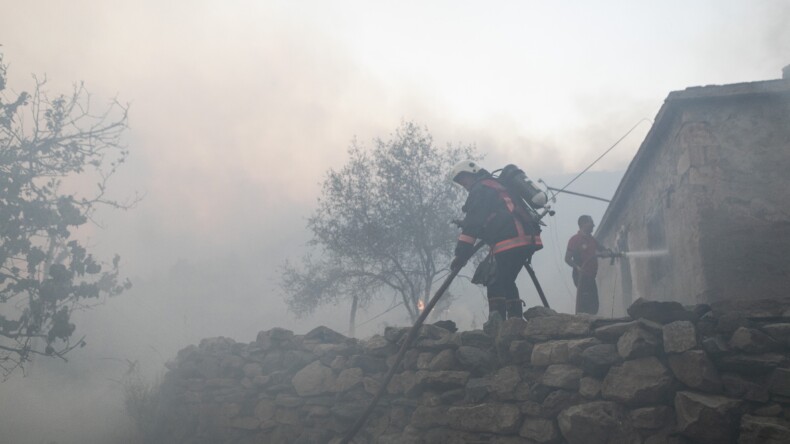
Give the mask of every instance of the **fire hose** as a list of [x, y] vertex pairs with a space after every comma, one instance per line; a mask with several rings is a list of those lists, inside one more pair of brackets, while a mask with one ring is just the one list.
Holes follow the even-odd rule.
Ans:
[[[404, 357], [406, 352], [416, 337], [419, 330], [430, 313], [439, 300], [447, 290], [454, 279], [463, 267], [459, 267], [453, 271], [453, 269], [428, 303], [418, 318], [408, 332], [394, 361], [384, 379], [378, 391], [366, 409], [349, 430], [339, 444], [348, 444], [362, 428], [383, 395]], [[485, 243], [481, 241], [476, 244], [470, 257], [474, 255]]]

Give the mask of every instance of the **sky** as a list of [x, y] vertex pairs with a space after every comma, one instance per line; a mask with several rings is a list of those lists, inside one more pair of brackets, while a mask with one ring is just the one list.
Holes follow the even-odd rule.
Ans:
[[[32, 88], [34, 75], [46, 76], [48, 93], [68, 92], [75, 82], [84, 82], [98, 108], [114, 99], [129, 104], [130, 126], [123, 141], [130, 149], [129, 163], [114, 177], [110, 191], [118, 200], [139, 193], [145, 198], [131, 211], [98, 213], [101, 227], [89, 232], [89, 243], [104, 256], [120, 252], [123, 269], [136, 285], [132, 291], [81, 315], [77, 333], [87, 334], [88, 345], [66, 363], [36, 362], [27, 375], [0, 384], [0, 427], [20, 442], [80, 442], [69, 425], [85, 423], [92, 409], [56, 408], [79, 403], [118, 412], [118, 381], [133, 362], [145, 363], [146, 375], [158, 374], [176, 351], [205, 337], [224, 335], [246, 343], [260, 330], [283, 325], [302, 333], [322, 323], [342, 331], [347, 321], [346, 308], [327, 309], [308, 319], [295, 319], [287, 312], [275, 285], [277, 265], [302, 253], [309, 237], [304, 224], [315, 204], [325, 172], [343, 165], [350, 142], [386, 138], [406, 119], [427, 127], [437, 144], [475, 144], [490, 169], [515, 162], [533, 178], [542, 178], [554, 186], [565, 184], [637, 124], [637, 128], [570, 189], [610, 197], [648, 130], [652, 120], [669, 92], [693, 86], [775, 79], [790, 61], [790, 3], [783, 1], [492, 1], [229, 1], [0, 0], [0, 50], [8, 67], [7, 97]], [[558, 215], [545, 236], [554, 241], [535, 266], [559, 311], [573, 311], [570, 283], [559, 259], [579, 213], [588, 212], [598, 221], [606, 207], [595, 201], [567, 198], [557, 203]], [[33, 434], [17, 404], [33, 409], [49, 406], [50, 425]], [[480, 297], [464, 305], [467, 326], [482, 310]], [[366, 324], [363, 335], [378, 332], [384, 320]], [[378, 314], [386, 304], [359, 315], [363, 321]], [[98, 422], [82, 429], [104, 433]]]

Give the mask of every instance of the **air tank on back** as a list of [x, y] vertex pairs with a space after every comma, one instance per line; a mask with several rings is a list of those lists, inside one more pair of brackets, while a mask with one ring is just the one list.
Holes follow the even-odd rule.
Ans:
[[509, 189], [517, 194], [533, 209], [543, 208], [547, 204], [548, 200], [546, 193], [541, 190], [537, 187], [533, 183], [520, 168], [513, 164], [508, 164], [502, 170], [499, 176], [499, 180]]

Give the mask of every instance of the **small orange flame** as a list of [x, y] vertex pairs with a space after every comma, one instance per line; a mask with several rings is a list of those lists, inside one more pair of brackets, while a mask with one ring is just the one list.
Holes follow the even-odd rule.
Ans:
[[422, 300], [418, 300], [417, 307], [420, 313], [421, 312], [425, 309], [425, 304]]

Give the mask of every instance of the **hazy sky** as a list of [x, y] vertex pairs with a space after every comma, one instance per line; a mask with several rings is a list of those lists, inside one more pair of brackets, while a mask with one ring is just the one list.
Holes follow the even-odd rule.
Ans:
[[[355, 136], [364, 141], [389, 135], [403, 118], [426, 125], [439, 142], [475, 143], [494, 165], [505, 160], [522, 164], [531, 177], [581, 170], [642, 117], [652, 118], [669, 91], [690, 86], [776, 78], [790, 58], [790, 5], [781, 1], [740, 1], [590, 2], [352, 1], [134, 1], [78, 0], [68, 1], [0, 1], [0, 43], [10, 69], [11, 84], [17, 91], [31, 86], [30, 73], [48, 75], [51, 92], [64, 91], [73, 81], [84, 81], [98, 103], [115, 96], [131, 105], [131, 165], [119, 176], [114, 189], [119, 195], [134, 190], [146, 193], [145, 201], [122, 221], [107, 219], [107, 225], [126, 233], [125, 258], [169, 244], [157, 257], [126, 265], [141, 273], [201, 252], [192, 235], [202, 236], [205, 248], [242, 241], [252, 220], [263, 233], [294, 226], [292, 220], [274, 217], [288, 208], [313, 204], [324, 171], [342, 164], [349, 141]], [[598, 166], [610, 170], [624, 169], [649, 126], [644, 125]]]
[[[97, 251], [121, 253], [125, 271], [138, 280], [135, 292], [87, 314], [77, 330], [88, 335], [89, 346], [71, 364], [38, 364], [30, 378], [0, 385], [0, 418], [5, 435], [38, 443], [57, 436], [61, 443], [81, 441], [65, 432], [75, 423], [89, 429], [79, 415], [96, 414], [90, 409], [67, 408], [83, 404], [97, 408], [106, 388], [126, 366], [125, 361], [153, 353], [159, 366], [180, 348], [207, 336], [226, 335], [244, 342], [254, 340], [254, 332], [277, 324], [305, 328], [323, 323], [339, 328], [346, 322], [344, 309], [297, 323], [286, 315], [272, 283], [275, 266], [304, 246], [304, 220], [314, 204], [325, 171], [342, 165], [351, 139], [387, 138], [404, 118], [428, 127], [437, 143], [473, 143], [487, 156], [486, 165], [495, 168], [509, 161], [519, 164], [532, 178], [566, 177], [588, 165], [642, 118], [653, 118], [669, 92], [692, 86], [774, 79], [790, 61], [790, 3], [783, 1], [388, 1], [227, 1], [0, 0], [0, 48], [10, 69], [7, 97], [33, 87], [31, 74], [47, 75], [50, 93], [67, 92], [73, 82], [84, 81], [97, 106], [115, 97], [130, 104], [129, 165], [118, 174], [111, 190], [118, 199], [140, 191], [146, 197], [132, 212], [100, 214], [104, 227], [90, 239]], [[622, 173], [650, 126], [644, 123], [594, 169]], [[18, 406], [52, 406], [46, 431], [33, 435]], [[574, 220], [581, 211], [602, 215], [604, 208], [568, 199], [563, 214]], [[573, 230], [572, 223], [546, 235], [557, 257]], [[205, 272], [188, 287], [167, 287], [167, 276], [192, 271]], [[588, 182], [580, 187], [612, 196], [617, 181]], [[216, 299], [198, 298], [208, 282], [217, 282]], [[211, 265], [229, 260], [238, 261], [238, 275]], [[556, 258], [538, 266], [566, 273]], [[560, 310], [571, 310], [571, 296], [557, 303]], [[546, 282], [559, 289], [570, 282]], [[112, 373], [97, 373], [113, 362]]]

